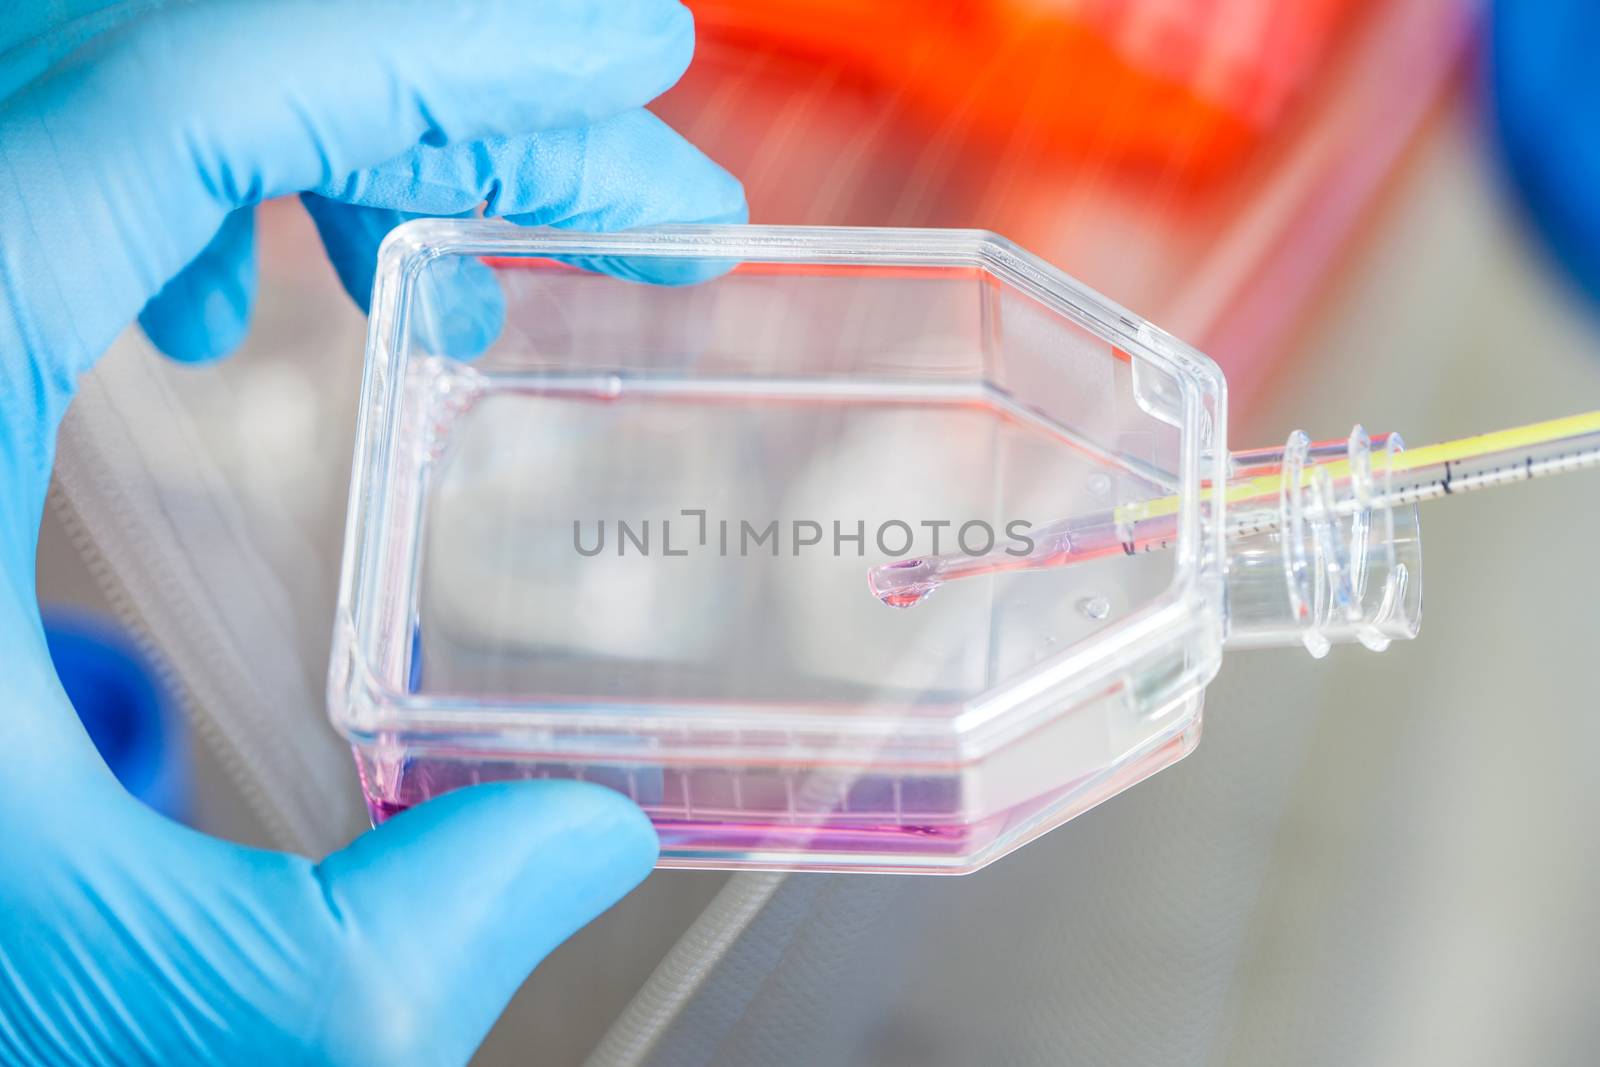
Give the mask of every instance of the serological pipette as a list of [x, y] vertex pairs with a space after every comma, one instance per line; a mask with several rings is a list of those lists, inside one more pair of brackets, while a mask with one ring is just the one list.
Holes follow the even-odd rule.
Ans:
[[[1225, 537], [1242, 538], [1279, 531], [1287, 524], [1348, 517], [1366, 508], [1391, 509], [1446, 496], [1600, 465], [1600, 410], [1406, 450], [1394, 434], [1369, 440], [1358, 425], [1348, 441], [1313, 444], [1298, 430], [1285, 448], [1233, 453], [1232, 468], [1245, 473], [1222, 488], [1206, 487], [1201, 500], [1222, 507]], [[1020, 554], [996, 550], [979, 556], [956, 553], [900, 559], [875, 566], [868, 573], [869, 590], [883, 603], [900, 608], [915, 606], [948, 581], [1010, 571], [1055, 568], [1118, 553], [1130, 555], [1172, 548], [1178, 539], [1179, 497], [1166, 495], [1049, 523], [1032, 530], [1033, 550]], [[1343, 452], [1346, 458], [1313, 462]]]

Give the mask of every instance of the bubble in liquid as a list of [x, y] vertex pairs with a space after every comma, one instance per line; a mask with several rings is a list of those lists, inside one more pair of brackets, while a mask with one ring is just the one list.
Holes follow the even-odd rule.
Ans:
[[1107, 618], [1111, 611], [1111, 605], [1108, 599], [1102, 596], [1089, 596], [1078, 600], [1077, 609], [1087, 618], [1098, 621]]
[[1111, 482], [1110, 477], [1102, 473], [1096, 473], [1089, 478], [1087, 485], [1089, 492], [1097, 496], [1104, 496], [1111, 491]]

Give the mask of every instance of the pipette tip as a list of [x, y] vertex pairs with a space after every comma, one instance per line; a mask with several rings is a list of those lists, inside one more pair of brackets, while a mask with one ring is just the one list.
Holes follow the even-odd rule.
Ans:
[[932, 567], [929, 560], [920, 557], [900, 560], [870, 568], [868, 575], [868, 586], [873, 595], [885, 605], [902, 609], [911, 608], [923, 602], [937, 590], [940, 582], [931, 575]]

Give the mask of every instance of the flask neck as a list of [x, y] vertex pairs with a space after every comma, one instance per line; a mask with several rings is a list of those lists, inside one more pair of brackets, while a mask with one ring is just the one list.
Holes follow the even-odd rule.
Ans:
[[1346, 441], [1313, 444], [1302, 431], [1293, 432], [1284, 447], [1232, 453], [1229, 490], [1213, 498], [1208, 509], [1213, 521], [1224, 522], [1227, 648], [1303, 646], [1315, 657], [1325, 656], [1333, 644], [1357, 641], [1378, 652], [1394, 640], [1414, 638], [1420, 624], [1422, 597], [1421, 539], [1416, 504], [1390, 505], [1391, 458], [1404, 447], [1398, 433], [1371, 440], [1358, 425]]

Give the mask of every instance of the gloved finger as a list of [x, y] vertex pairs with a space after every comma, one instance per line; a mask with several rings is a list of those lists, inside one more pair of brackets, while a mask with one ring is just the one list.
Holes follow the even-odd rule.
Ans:
[[363, 312], [368, 311], [376, 266], [376, 250], [391, 229], [418, 215], [385, 207], [364, 207], [342, 204], [311, 193], [301, 195], [301, 200], [317, 229], [331, 264], [343, 288]]
[[[663, 222], [742, 222], [748, 215], [740, 183], [650, 112], [639, 108], [585, 128], [492, 139], [440, 148], [421, 146], [379, 166], [355, 173], [303, 197], [346, 291], [365, 309], [371, 293], [378, 246], [392, 227], [415, 214], [458, 215], [483, 205], [486, 215], [503, 215], [517, 223], [599, 230], [623, 229]], [[504, 300], [489, 268], [464, 257], [447, 257], [433, 263], [418, 284], [418, 338], [431, 351], [465, 358], [482, 352], [498, 336], [504, 320]], [[701, 280], [728, 268], [725, 260], [687, 261], [637, 258], [584, 260], [580, 265], [640, 281], [675, 283]]]
[[256, 291], [257, 271], [254, 233], [255, 208], [246, 206], [229, 213], [211, 242], [149, 301], [139, 315], [139, 324], [151, 341], [168, 356], [186, 362], [198, 362], [217, 358], [233, 350], [243, 339], [248, 327]]
[[[431, 262], [417, 280], [412, 312], [412, 335], [430, 352], [467, 359], [483, 352], [498, 337], [504, 324], [505, 300], [491, 268], [471, 258], [450, 256]], [[364, 311], [368, 307], [376, 266], [376, 249], [390, 230], [415, 214], [387, 209], [346, 205], [307, 193], [301, 197], [315, 224], [342, 285]]]
[[361, 1048], [375, 1040], [390, 1040], [409, 1062], [465, 1062], [528, 973], [556, 946], [627, 893], [649, 872], [657, 854], [656, 836], [645, 815], [618, 793], [580, 782], [538, 781], [476, 786], [450, 793], [390, 819], [318, 865], [326, 897], [358, 944], [379, 957], [388, 988], [368, 992], [381, 1019], [359, 1011], [327, 1012], [327, 1048]]
[[[743, 222], [748, 214], [741, 184], [652, 113], [638, 108], [587, 127], [484, 140], [441, 148], [419, 147], [389, 161], [318, 188], [305, 198], [348, 292], [364, 309], [370, 294], [377, 247], [390, 228], [411, 215], [459, 215], [483, 205], [485, 216], [501, 215], [518, 224], [602, 231], [626, 229], [666, 222]], [[672, 283], [710, 274], [684, 262], [635, 258], [591, 264], [637, 280]]]
[[418, 214], [451, 215], [472, 211], [481, 204], [486, 216], [503, 216], [522, 225], [544, 225], [593, 230], [625, 229], [665, 221], [731, 221], [745, 217], [745, 203], [741, 184], [653, 114], [643, 108], [630, 110], [590, 125], [480, 140], [438, 148], [422, 146], [374, 166], [359, 170], [313, 188], [312, 193], [346, 204], [402, 210]]
[[[442, 144], [538, 129], [582, 125], [650, 100], [678, 78], [692, 52], [692, 22], [684, 8], [669, 0], [635, 0], [597, 5], [574, 0], [525, 5], [502, 0], [323, 3], [301, 0], [262, 4], [239, 1], [158, 8], [92, 40], [0, 104], [0, 201], [16, 305], [29, 309], [36, 350], [73, 376], [85, 368], [152, 294], [205, 247], [227, 211], [269, 196], [301, 190], [390, 158], [417, 144]], [[182, 79], [153, 78], [181, 58]]]

